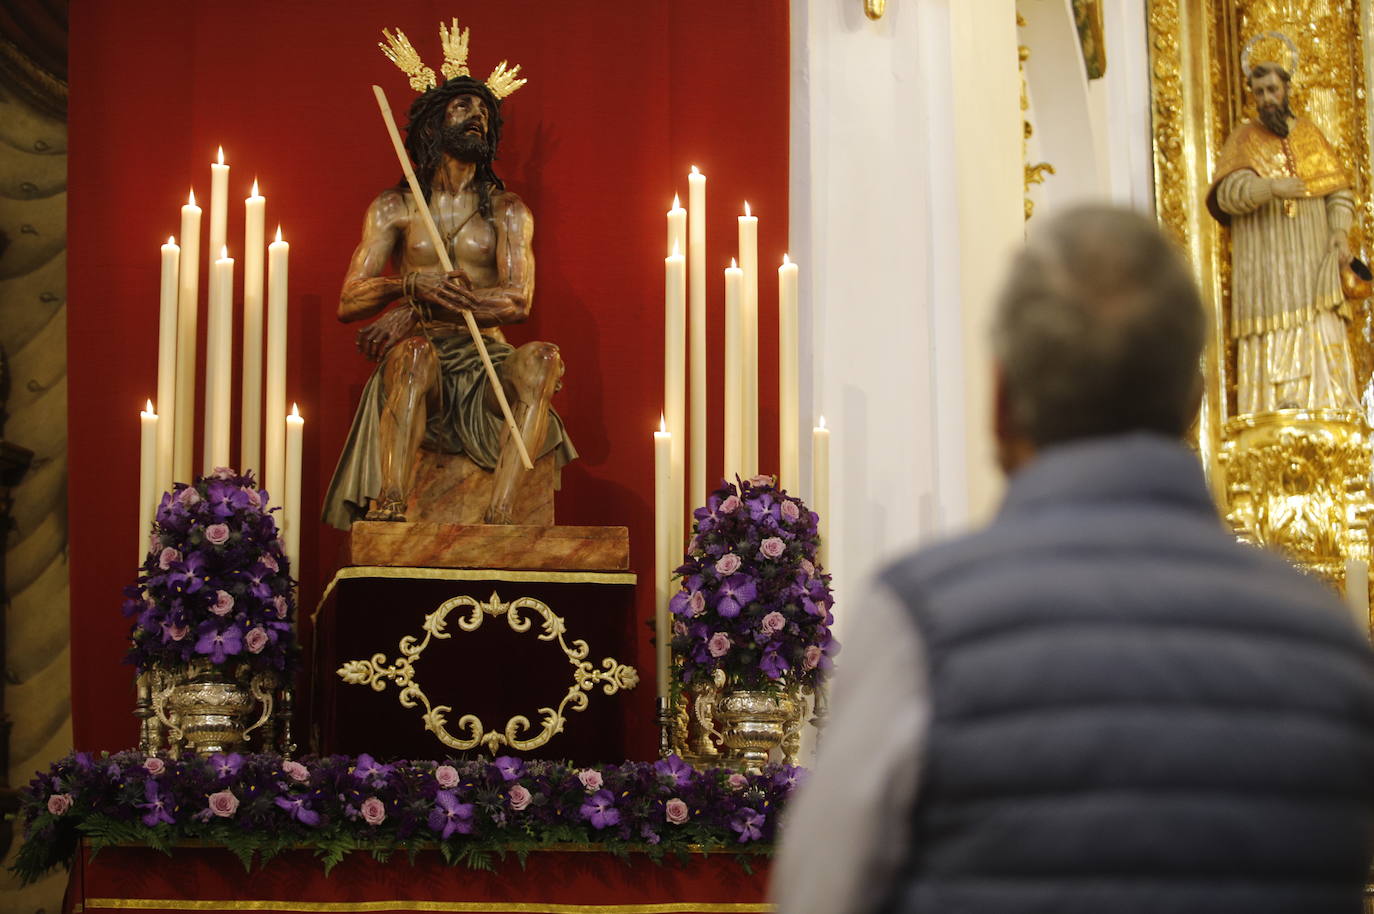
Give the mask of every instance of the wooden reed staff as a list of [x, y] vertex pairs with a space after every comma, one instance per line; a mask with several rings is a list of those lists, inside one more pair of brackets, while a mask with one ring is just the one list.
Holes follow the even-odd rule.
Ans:
[[[388, 102], [381, 87], [374, 85], [373, 89], [387, 128], [418, 209], [445, 272], [452, 272], [453, 266], [446, 246], [433, 219], [405, 149]], [[525, 469], [532, 470], [533, 465], [497, 374], [488, 354], [482, 335], [471, 312], [463, 308], [461, 313], [485, 368], [488, 379], [495, 394]]]

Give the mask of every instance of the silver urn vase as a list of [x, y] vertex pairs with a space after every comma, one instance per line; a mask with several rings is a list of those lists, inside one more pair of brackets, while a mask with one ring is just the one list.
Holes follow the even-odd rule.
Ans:
[[[245, 669], [229, 669], [211, 664], [208, 660], [195, 660], [179, 671], [164, 675], [163, 686], [152, 697], [153, 712], [167, 731], [168, 741], [174, 752], [180, 750], [199, 755], [234, 751], [244, 747], [251, 733], [268, 721], [273, 711], [276, 677], [270, 673], [251, 674]], [[250, 726], [255, 707], [261, 707], [256, 719]]]
[[760, 690], [731, 689], [727, 686], [715, 703], [714, 715], [720, 741], [723, 746], [720, 762], [748, 771], [757, 771], [768, 763], [770, 754], [775, 748], [783, 749], [786, 762], [795, 762], [795, 740], [800, 731], [804, 706], [800, 691], [797, 687]]

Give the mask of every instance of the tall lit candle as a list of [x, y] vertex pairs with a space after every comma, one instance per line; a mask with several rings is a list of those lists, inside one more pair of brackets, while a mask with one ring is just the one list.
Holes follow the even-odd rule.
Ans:
[[224, 153], [221, 145], [218, 150], [218, 161], [211, 164], [212, 172], [209, 237], [208, 251], [213, 258], [227, 245], [228, 191], [229, 166], [224, 163]]
[[149, 550], [149, 536], [151, 524], [155, 515], [155, 506], [158, 499], [155, 489], [156, 483], [158, 419], [151, 401], [147, 401], [146, 409], [140, 413], [140, 465], [138, 513], [138, 564], [142, 565]]
[[688, 178], [689, 190], [688, 213], [689, 337], [690, 407], [690, 449], [688, 493], [690, 506], [702, 506], [706, 502], [707, 483], [706, 286], [706, 177], [693, 165]]
[[732, 258], [730, 268], [725, 269], [725, 324], [723, 436], [723, 477], [729, 481], [743, 470], [741, 436], [742, 363], [740, 318], [742, 303], [743, 272]]
[[199, 256], [202, 210], [196, 203], [193, 188], [187, 204], [181, 210], [181, 245], [178, 275], [178, 307], [175, 412], [173, 419], [173, 480], [190, 483], [192, 479], [195, 413], [194, 408], [197, 358], [199, 295]]
[[758, 218], [752, 215], [747, 201], [744, 205], [745, 214], [739, 217], [739, 265], [743, 273], [740, 312], [741, 368], [742, 380], [741, 401], [741, 475], [747, 478], [759, 474], [758, 435], [759, 390], [758, 375], [758, 270], [757, 247]]
[[240, 472], [255, 471], [261, 480], [263, 348], [263, 283], [265, 247], [265, 198], [259, 194], [258, 182], [254, 180], [251, 196], [245, 200], [244, 292], [240, 460], [238, 466]]
[[798, 266], [784, 253], [782, 265], [778, 268], [779, 302], [779, 462], [780, 487], [796, 492], [800, 487], [799, 449], [799, 347], [797, 302], [798, 288]]
[[177, 367], [179, 274], [180, 248], [170, 236], [167, 243], [161, 246], [158, 376], [157, 385], [157, 410], [160, 416], [157, 433], [156, 462], [154, 487], [158, 493], [170, 490], [173, 479], [173, 466]]
[[232, 373], [232, 315], [234, 260], [227, 255], [227, 249], [221, 248], [221, 256], [212, 264], [207, 325], [207, 345], [205, 407], [204, 472], [208, 474], [218, 467], [230, 467], [230, 420], [231, 408], [230, 381]]
[[832, 519], [830, 515], [830, 439], [831, 431], [825, 425], [825, 419], [821, 415], [818, 425], [813, 428], [812, 473], [812, 495], [810, 508], [819, 516], [818, 531], [820, 543], [818, 553], [821, 566], [828, 566], [830, 535], [832, 528]]
[[667, 431], [665, 419], [661, 418], [660, 430], [654, 434], [655, 500], [655, 625], [657, 696], [665, 699], [668, 693], [671, 631], [669, 625], [668, 603], [671, 597], [671, 586], [670, 531], [672, 522], [671, 467], [672, 434]]
[[283, 506], [284, 524], [284, 545], [291, 567], [291, 575], [299, 581], [300, 575], [299, 561], [300, 557], [301, 505], [303, 427], [304, 421], [300, 415], [297, 405], [293, 403], [290, 415], [285, 417], [285, 482]]
[[670, 254], [676, 252], [685, 253], [687, 249], [687, 225], [688, 211], [681, 206], [680, 197], [675, 194], [672, 207], [667, 214], [667, 240], [666, 251]]
[[268, 418], [265, 431], [265, 452], [262, 470], [262, 484], [274, 503], [280, 504], [285, 473], [284, 426], [280, 419], [286, 412], [287, 294], [289, 244], [282, 240], [282, 231], [278, 226], [275, 240], [268, 248], [268, 315], [266, 376], [264, 413]]
[[680, 248], [674, 248], [665, 261], [664, 395], [667, 430], [672, 435], [671, 467], [672, 509], [669, 547], [671, 556], [680, 558], [685, 538], [685, 512], [683, 502], [683, 486], [685, 478], [686, 376], [686, 263]]

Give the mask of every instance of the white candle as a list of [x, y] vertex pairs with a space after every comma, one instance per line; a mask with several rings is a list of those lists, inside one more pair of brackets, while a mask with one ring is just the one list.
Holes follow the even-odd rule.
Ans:
[[254, 470], [261, 482], [262, 398], [263, 279], [265, 248], [265, 198], [259, 194], [258, 184], [255, 179], [251, 194], [245, 201], [244, 290], [241, 423], [239, 472], [243, 473]]
[[725, 324], [723, 438], [723, 477], [729, 481], [742, 471], [741, 426], [742, 372], [740, 317], [743, 279], [743, 273], [732, 259], [730, 268], [725, 269]]
[[685, 254], [687, 249], [687, 210], [681, 206], [680, 198], [675, 194], [672, 207], [667, 214], [667, 242], [666, 251], [670, 254], [675, 252]]
[[138, 565], [142, 565], [149, 550], [149, 536], [158, 498], [155, 488], [156, 483], [158, 416], [154, 411], [152, 403], [148, 400], [145, 411], [140, 412], [141, 435], [140, 446], [140, 465], [138, 515]]
[[758, 219], [751, 214], [748, 202], [744, 204], [745, 214], [739, 217], [739, 265], [743, 274], [743, 281], [740, 311], [740, 354], [742, 381], [741, 398], [741, 446], [742, 476], [749, 478], [759, 473], [758, 436], [759, 387], [758, 382], [758, 275], [757, 242]]
[[670, 556], [680, 559], [685, 538], [685, 514], [683, 498], [683, 485], [685, 480], [686, 344], [685, 328], [686, 312], [686, 264], [680, 248], [675, 248], [670, 256], [665, 259], [665, 321], [664, 390], [667, 430], [672, 437], [671, 460], [671, 500]]
[[1369, 599], [1369, 563], [1359, 559], [1347, 559], [1345, 564], [1346, 578], [1345, 598], [1357, 628], [1363, 637], [1367, 638], [1370, 632]]
[[160, 416], [157, 433], [156, 463], [154, 489], [159, 493], [170, 490], [173, 482], [173, 466], [177, 368], [179, 273], [180, 248], [170, 236], [167, 243], [161, 246], [158, 377], [157, 384], [157, 410]]
[[205, 406], [204, 472], [208, 474], [218, 467], [230, 467], [230, 419], [231, 407], [230, 384], [232, 369], [232, 315], [234, 260], [228, 257], [226, 249], [221, 248], [221, 256], [212, 264], [207, 327], [207, 344]]
[[275, 504], [282, 504], [282, 486], [285, 475], [284, 426], [280, 419], [286, 413], [285, 388], [287, 340], [287, 291], [289, 244], [282, 240], [282, 232], [278, 226], [275, 240], [268, 248], [268, 323], [265, 400], [264, 413], [268, 418], [265, 433], [265, 454], [262, 469], [261, 484]]
[[299, 413], [297, 405], [293, 403], [290, 415], [285, 417], [285, 482], [283, 512], [285, 524], [284, 535], [284, 547], [290, 563], [290, 575], [300, 581], [299, 557], [300, 552], [302, 459], [303, 431], [304, 420]]
[[178, 307], [175, 412], [173, 420], [173, 480], [187, 483], [192, 482], [195, 414], [194, 410], [197, 355], [199, 253], [202, 211], [196, 203], [193, 188], [188, 202], [181, 210], [181, 247], [178, 274]]
[[688, 216], [689, 328], [690, 402], [690, 461], [688, 490], [689, 504], [694, 507], [705, 505], [708, 487], [707, 478], [706, 294], [706, 196], [706, 177], [693, 165], [688, 177], [689, 189]]
[[671, 632], [669, 624], [668, 604], [672, 594], [671, 585], [670, 535], [671, 523], [671, 454], [672, 436], [666, 429], [666, 421], [661, 418], [660, 431], [654, 433], [655, 499], [655, 623], [657, 690], [658, 698], [666, 698], [668, 694]]
[[798, 266], [784, 253], [783, 264], [778, 268], [779, 299], [779, 485], [794, 492], [800, 488], [799, 449], [799, 419], [798, 318], [797, 310]]
[[828, 565], [829, 549], [829, 533], [831, 529], [830, 504], [830, 430], [825, 427], [825, 418], [821, 415], [818, 425], [813, 428], [812, 479], [812, 495], [810, 507], [819, 516], [818, 531], [820, 539], [818, 558], [823, 567]]
[[218, 150], [218, 161], [211, 164], [212, 174], [209, 238], [208, 250], [211, 257], [217, 257], [227, 243], [228, 187], [229, 167], [224, 162], [224, 153], [221, 145]]

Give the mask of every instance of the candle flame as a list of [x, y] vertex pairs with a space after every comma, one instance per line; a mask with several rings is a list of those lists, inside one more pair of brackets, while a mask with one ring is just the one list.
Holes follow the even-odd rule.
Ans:
[[260, 196], [259, 187], [258, 181], [256, 177], [255, 178], [252, 187], [251, 197], [256, 197]]
[[193, 187], [190, 191], [188, 198], [188, 206], [196, 206], [196, 200], [194, 194], [194, 190]]
[[825, 418], [822, 414], [819, 418], [819, 423], [818, 428], [824, 429], [826, 426]]
[[665, 417], [663, 413], [661, 413], [660, 420], [660, 426], [659, 433], [667, 433], [666, 425], [666, 421]]
[[675, 210], [681, 209], [680, 196], [675, 192], [672, 209]]
[[736, 258], [732, 257], [731, 260], [731, 264], [730, 269], [738, 269]]
[[784, 253], [783, 258], [783, 265], [787, 265], [791, 263], [788, 253]]
[[228, 259], [227, 245], [222, 246], [220, 259]]
[[676, 256], [681, 256], [679, 242], [675, 239], [671, 253], [671, 256], [678, 257]]
[[300, 418], [300, 414], [298, 408], [298, 404], [293, 401], [291, 413], [291, 417], [296, 418]]
[[224, 165], [224, 153], [222, 145], [218, 149], [218, 165]]
[[691, 173], [694, 175], [699, 175], [700, 173], [696, 165], [691, 165]]
[[145, 412], [151, 415], [155, 413], [150, 398], [146, 402]]
[[745, 217], [751, 217], [751, 211], [749, 203], [745, 200], [744, 207], [744, 213]]
[[175, 245], [175, 236], [169, 235], [167, 243], [169, 245]]
[[275, 240], [279, 243], [282, 242], [282, 230], [279, 224], [276, 231], [276, 236]]

